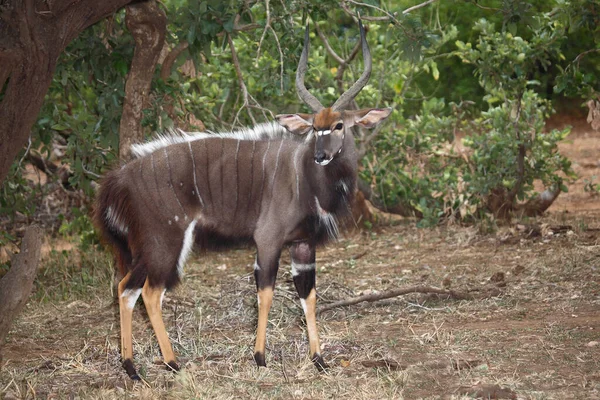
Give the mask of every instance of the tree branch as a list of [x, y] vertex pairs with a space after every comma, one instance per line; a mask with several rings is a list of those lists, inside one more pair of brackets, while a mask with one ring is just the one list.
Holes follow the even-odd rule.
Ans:
[[321, 306], [318, 310], [319, 314], [325, 311], [335, 308], [353, 305], [363, 302], [373, 302], [400, 296], [412, 293], [431, 293], [443, 295], [460, 300], [470, 300], [474, 297], [466, 293], [457, 292], [452, 290], [448, 290], [425, 286], [410, 286], [412, 287], [399, 288], [383, 292], [369, 294], [338, 301]]
[[58, 58], [68, 43], [88, 27], [132, 1], [133, 0], [67, 0], [41, 1], [4, 0], [0, 27], [0, 88], [5, 95], [0, 103], [0, 178], [0, 183], [5, 179], [16, 156], [26, 142], [44, 100], [45, 95], [52, 80]]
[[147, 105], [151, 83], [164, 41], [166, 30], [166, 17], [161, 7], [154, 1], [146, 1], [128, 6], [126, 10], [126, 24], [136, 43], [134, 54], [125, 87], [125, 96], [123, 106], [123, 111], [120, 124], [119, 151], [119, 157], [123, 162], [130, 159], [130, 148], [133, 143], [142, 141], [143, 133], [141, 122], [143, 110]]
[[523, 93], [520, 93], [517, 99], [516, 108], [516, 115], [513, 124], [515, 131], [516, 137], [518, 144], [518, 152], [516, 161], [517, 165], [517, 180], [515, 184], [511, 189], [508, 194], [508, 198], [509, 204], [508, 206], [512, 207], [515, 203], [516, 197], [522, 186], [524, 179], [524, 160], [526, 153], [526, 147], [524, 142], [518, 125], [520, 117], [521, 111], [521, 104]]
[[[230, 49], [232, 56], [232, 60], [236, 73], [238, 80], [238, 84], [242, 92], [243, 103], [239, 110], [237, 112], [233, 123], [234, 127], [238, 120], [241, 110], [249, 105], [249, 100], [248, 91], [244, 81], [239, 61], [231, 35], [227, 34], [227, 38]], [[254, 125], [256, 125], [256, 121], [251, 111], [248, 108], [248, 114]]]
[[318, 310], [319, 314], [334, 308], [353, 305], [363, 302], [373, 302], [400, 296], [412, 293], [435, 294], [458, 300], [472, 300], [476, 298], [482, 298], [496, 296], [501, 292], [495, 287], [489, 289], [489, 291], [479, 296], [475, 296], [469, 293], [452, 290], [448, 290], [427, 286], [409, 286], [411, 287], [400, 288], [378, 293], [374, 293], [334, 302], [321, 306]]
[[438, 0], [429, 0], [422, 3], [408, 8], [404, 10], [403, 10], [402, 14], [405, 15], [410, 13], [411, 12], [426, 6]]
[[161, 69], [160, 78], [165, 81], [169, 78], [170, 74], [171, 74], [173, 65], [178, 56], [189, 47], [189, 43], [186, 41], [182, 41], [175, 46], [168, 54], [165, 58], [162, 64]]

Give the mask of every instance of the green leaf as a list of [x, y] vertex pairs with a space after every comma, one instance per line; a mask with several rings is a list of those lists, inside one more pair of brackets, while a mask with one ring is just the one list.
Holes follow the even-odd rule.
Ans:
[[61, 131], [68, 129], [69, 129], [69, 127], [61, 124], [55, 124], [51, 126], [51, 128], [52, 130]]
[[192, 24], [189, 29], [187, 35], [187, 40], [189, 44], [190, 45], [194, 44], [196, 37], [196, 25]]

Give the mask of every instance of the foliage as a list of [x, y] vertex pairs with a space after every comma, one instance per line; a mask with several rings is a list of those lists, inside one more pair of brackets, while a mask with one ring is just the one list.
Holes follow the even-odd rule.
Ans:
[[[451, 103], [454, 112], [446, 112], [443, 101], [434, 99], [423, 102], [422, 112], [392, 135], [383, 135], [377, 143], [372, 159], [366, 158], [367, 172], [365, 178], [375, 182], [387, 204], [403, 202], [416, 210], [423, 217], [422, 224], [435, 224], [443, 217], [461, 219], [477, 217], [488, 210], [487, 198], [496, 190], [514, 194], [513, 198], [524, 200], [534, 196], [534, 180], [540, 180], [547, 186], [556, 185], [566, 192], [562, 180], [564, 176], [572, 177], [570, 162], [557, 152], [557, 143], [567, 136], [569, 129], [544, 133], [544, 122], [551, 112], [550, 103], [531, 89], [540, 83], [530, 78], [535, 70], [548, 67], [551, 58], [559, 54], [561, 31], [548, 22], [538, 20], [538, 28], [529, 41], [508, 32], [496, 32], [492, 24], [482, 18], [475, 26], [481, 33], [475, 44], [456, 41], [456, 54], [462, 61], [475, 67], [475, 74], [485, 93], [484, 100], [491, 106], [479, 116], [471, 116], [472, 122], [468, 124], [462, 121], [465, 106]], [[458, 128], [466, 135], [463, 144], [467, 148], [458, 152], [455, 133]]]
[[[590, 97], [597, 94], [599, 71], [597, 4], [590, 0], [517, 1], [508, 0], [437, 2], [407, 14], [401, 12], [417, 2], [385, 0], [354, 5], [349, 10], [367, 17], [393, 15], [387, 22], [367, 22], [373, 62], [372, 80], [357, 97], [358, 106], [386, 106], [394, 109], [389, 122], [367, 148], [361, 164], [361, 178], [371, 184], [380, 199], [390, 208], [406, 206], [430, 224], [448, 216], [478, 217], [490, 187], [500, 185], [510, 191], [515, 186], [515, 146], [526, 146], [527, 166], [518, 197], [531, 197], [531, 181], [542, 178], [546, 184], [559, 183], [557, 170], [569, 173], [568, 162], [556, 154], [556, 141], [566, 133], [541, 134], [543, 119], [552, 111], [546, 88], [554, 86], [561, 95]], [[261, 1], [169, 0], [162, 2], [168, 17], [167, 53], [183, 42], [188, 43], [164, 81], [157, 75], [152, 85], [150, 103], [144, 112], [143, 123], [148, 134], [175, 126], [190, 130], [234, 128], [272, 119], [273, 113], [307, 111], [295, 96], [294, 79], [305, 21], [311, 20], [311, 51], [306, 85], [324, 103], [331, 103], [339, 96], [338, 63], [327, 51], [313, 30], [316, 23], [339, 55], [346, 57], [358, 41], [355, 23], [337, 0], [280, 2]], [[70, 168], [69, 190], [80, 191], [89, 201], [93, 196], [96, 179], [117, 162], [118, 131], [125, 83], [135, 44], [125, 26], [123, 10], [87, 30], [70, 44], [62, 56], [43, 108], [33, 132], [31, 149], [47, 160]], [[20, 176], [21, 166], [15, 163], [13, 175], [3, 183], [0, 199], [0, 212], [34, 214], [42, 192]], [[85, 220], [90, 208], [86, 204], [64, 220], [62, 233], [90, 232], [89, 222]], [[227, 38], [232, 37], [249, 98], [243, 99]], [[346, 69], [342, 82], [352, 82], [363, 72], [360, 55]], [[457, 135], [468, 134], [467, 148], [457, 144]], [[84, 242], [93, 242], [93, 236], [88, 235]]]
[[570, 97], [579, 96], [585, 99], [591, 99], [600, 95], [600, 3], [594, 0], [575, 0], [571, 1], [559, 0], [556, 6], [553, 17], [556, 24], [562, 26], [568, 33], [571, 39], [577, 43], [584, 44], [583, 46], [563, 46], [564, 58], [570, 62], [565, 66], [559, 65], [560, 73], [557, 78], [554, 88], [555, 92], [563, 94]]

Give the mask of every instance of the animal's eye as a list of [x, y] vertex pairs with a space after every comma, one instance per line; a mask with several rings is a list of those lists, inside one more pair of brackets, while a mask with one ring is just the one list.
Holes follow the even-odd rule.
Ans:
[[343, 124], [342, 123], [338, 123], [335, 127], [335, 130], [342, 130], [343, 126]]

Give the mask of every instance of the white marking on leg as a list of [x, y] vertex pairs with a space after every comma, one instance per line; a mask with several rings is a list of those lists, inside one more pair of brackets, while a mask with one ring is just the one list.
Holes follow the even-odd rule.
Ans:
[[160, 297], [160, 306], [162, 310], [162, 306], [166, 290], [167, 289], [163, 289], [163, 290]]
[[301, 298], [300, 301], [302, 307], [305, 314], [306, 316], [307, 311], [307, 307], [306, 300]]
[[302, 272], [312, 271], [316, 269], [316, 265], [315, 263], [307, 264], [299, 264], [292, 261], [291, 266], [292, 277], [298, 276]]
[[125, 289], [120, 297], [126, 299], [126, 303], [125, 304], [126, 308], [130, 310], [134, 308], [136, 302], [141, 293], [142, 289]]
[[258, 263], [257, 258], [255, 258], [255, 262], [253, 266], [255, 271], [257, 271], [261, 269]]
[[183, 268], [191, 250], [194, 239], [194, 230], [198, 220], [193, 220], [188, 226], [184, 233], [184, 237], [181, 251], [178, 259], [177, 268], [178, 275], [181, 277], [183, 276]]

